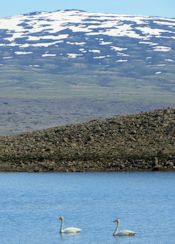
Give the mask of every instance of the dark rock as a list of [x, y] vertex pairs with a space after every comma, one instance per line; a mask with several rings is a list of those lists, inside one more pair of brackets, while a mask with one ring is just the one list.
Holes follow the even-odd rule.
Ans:
[[57, 127], [39, 131], [12, 136], [0, 136], [0, 171], [27, 171], [31, 172], [60, 171], [72, 172], [77, 171], [115, 171], [152, 170], [156, 171], [161, 170], [175, 170], [175, 109], [169, 109], [167, 110], [157, 110], [151, 113], [142, 113], [135, 115], [116, 117], [103, 120], [95, 120], [80, 124]]

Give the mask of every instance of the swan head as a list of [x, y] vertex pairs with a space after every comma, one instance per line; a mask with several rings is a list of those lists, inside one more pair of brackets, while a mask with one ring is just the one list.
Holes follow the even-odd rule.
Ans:
[[116, 219], [112, 222], [119, 224], [120, 223], [120, 219], [118, 218]]
[[64, 219], [63, 215], [62, 217], [61, 215], [58, 219], [58, 220], [63, 221]]

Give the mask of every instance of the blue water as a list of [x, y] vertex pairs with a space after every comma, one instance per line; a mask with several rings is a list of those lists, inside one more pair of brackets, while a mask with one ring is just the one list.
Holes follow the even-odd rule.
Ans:
[[[56, 244], [60, 243], [67, 244], [125, 244], [175, 244], [175, 173], [38, 173], [0, 173], [0, 244]], [[137, 232], [136, 237], [120, 237], [115, 239], [112, 235], [114, 228], [113, 220], [118, 217], [121, 219], [121, 229], [129, 229]], [[60, 236], [59, 231], [60, 222], [56, 219], [63, 214], [65, 218], [65, 226], [74, 226], [82, 228], [82, 233], [75, 235], [66, 235]]]

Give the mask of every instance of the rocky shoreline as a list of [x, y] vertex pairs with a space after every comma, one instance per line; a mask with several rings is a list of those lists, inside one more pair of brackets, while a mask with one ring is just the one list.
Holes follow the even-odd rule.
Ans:
[[162, 110], [156, 110], [152, 112], [148, 112], [127, 116], [118, 116], [102, 120], [93, 120], [85, 123], [56, 127], [29, 133], [25, 133], [14, 136], [0, 136], [0, 171], [13, 172], [62, 172], [109, 171], [156, 171], [160, 170], [164, 171], [171, 170], [175, 170], [175, 109], [169, 108]]

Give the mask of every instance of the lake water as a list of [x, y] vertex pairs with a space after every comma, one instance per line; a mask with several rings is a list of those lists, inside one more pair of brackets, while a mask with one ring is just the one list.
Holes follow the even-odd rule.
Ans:
[[[91, 244], [175, 244], [175, 173], [154, 173], [35, 173], [0, 173], [0, 244], [7, 244]], [[115, 227], [113, 221], [117, 217], [121, 219], [121, 224], [120, 229], [129, 229], [137, 232], [136, 237], [124, 237], [114, 238], [112, 234]], [[65, 219], [65, 227], [73, 226], [82, 228], [82, 233], [75, 235], [59, 235], [59, 229], [60, 223], [57, 219], [59, 215], [64, 215]]]

